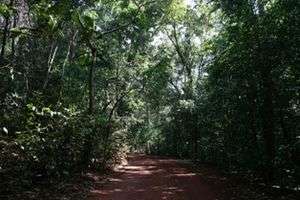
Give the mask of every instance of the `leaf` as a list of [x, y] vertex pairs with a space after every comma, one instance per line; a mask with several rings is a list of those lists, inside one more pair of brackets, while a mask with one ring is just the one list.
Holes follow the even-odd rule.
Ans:
[[85, 10], [80, 17], [82, 23], [86, 28], [90, 29], [94, 29], [95, 25], [95, 22], [98, 17], [98, 15], [96, 11], [90, 10]]
[[2, 128], [5, 133], [8, 134], [9, 133], [7, 128], [5, 127]]
[[183, 0], [173, 0], [169, 7], [168, 8], [168, 17], [172, 19], [172, 20], [179, 21], [183, 20], [184, 17], [187, 12], [187, 6], [188, 5], [184, 4]]
[[56, 27], [58, 23], [58, 19], [54, 16], [53, 15], [49, 15], [49, 19], [48, 24], [51, 30], [54, 30]]
[[27, 108], [33, 111], [36, 111], [38, 109], [32, 104], [27, 104]]
[[15, 28], [10, 29], [10, 31], [12, 35], [12, 37], [17, 37], [23, 34], [30, 34], [30, 32], [29, 31], [25, 29], [21, 29], [17, 27]]
[[4, 16], [5, 17], [9, 17], [11, 14], [11, 9], [8, 9], [10, 8], [6, 5], [2, 3], [0, 3], [0, 15]]
[[84, 12], [84, 15], [88, 17], [93, 20], [96, 20], [98, 17], [98, 15], [96, 11], [92, 10]]

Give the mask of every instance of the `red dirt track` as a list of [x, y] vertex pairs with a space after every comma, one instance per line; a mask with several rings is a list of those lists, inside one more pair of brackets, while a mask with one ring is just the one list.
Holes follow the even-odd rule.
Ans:
[[191, 168], [189, 163], [182, 161], [159, 157], [139, 155], [129, 156], [129, 161], [128, 165], [119, 168], [115, 174], [103, 186], [93, 190], [89, 196], [88, 200], [215, 200], [217, 199], [213, 188], [198, 175], [192, 172]]

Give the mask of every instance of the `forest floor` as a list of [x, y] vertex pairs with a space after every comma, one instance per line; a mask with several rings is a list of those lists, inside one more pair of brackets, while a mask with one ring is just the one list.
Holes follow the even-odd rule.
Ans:
[[194, 165], [191, 161], [185, 160], [180, 160], [164, 157], [140, 155], [131, 155], [128, 159], [128, 164], [117, 167], [114, 171], [105, 174], [97, 172], [89, 172], [76, 175], [70, 180], [66, 180], [62, 182], [53, 183], [49, 185], [38, 184], [27, 191], [20, 192], [16, 190], [8, 195], [0, 194], [0, 199], [15, 200], [114, 200], [294, 200], [299, 199], [299, 193], [290, 192], [266, 187], [256, 182], [251, 178], [239, 175], [231, 175], [222, 173], [212, 166], [201, 164]]
[[169, 199], [172, 200], [194, 200], [198, 199], [209, 200], [215, 200], [217, 191], [208, 184], [198, 175], [192, 172], [188, 163], [184, 161], [180, 161], [172, 159], [159, 157], [138, 155], [138, 156], [130, 156], [128, 165], [118, 168], [115, 175], [107, 180], [109, 181], [101, 187], [92, 190], [88, 200], [161, 200]]
[[297, 199], [296, 194], [292, 194], [288, 192], [268, 190], [264, 187], [261, 187], [256, 184], [252, 184], [243, 177], [226, 176], [221, 174], [220, 172], [212, 167], [202, 165], [197, 165], [197, 167], [187, 160], [179, 160], [162, 157], [139, 155], [133, 155], [129, 157], [128, 164], [117, 168], [114, 173], [106, 178], [106, 181], [95, 182], [94, 186], [88, 195], [88, 200], [177, 200], [253, 200], [279, 200], [284, 199], [288, 200]]

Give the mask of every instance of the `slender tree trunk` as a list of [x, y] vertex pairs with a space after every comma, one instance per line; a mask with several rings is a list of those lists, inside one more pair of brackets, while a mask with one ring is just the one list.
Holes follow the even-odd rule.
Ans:
[[95, 48], [93, 48], [91, 49], [92, 57], [92, 62], [90, 66], [89, 73], [89, 113], [92, 114], [95, 112], [95, 80], [95, 69], [97, 54], [97, 52]]
[[50, 73], [51, 75], [52, 68], [56, 55], [58, 49], [58, 45], [54, 46], [54, 45], [53, 43], [52, 50], [50, 53], [48, 64], [48, 68], [45, 80], [43, 86], [43, 90], [45, 90], [46, 89], [50, 78]]
[[59, 95], [59, 101], [63, 95], [64, 79], [65, 73], [65, 69], [68, 62], [70, 63], [68, 64], [73, 64], [74, 55], [74, 51], [75, 41], [78, 33], [77, 29], [75, 32], [72, 32], [71, 37], [69, 42], [68, 47], [67, 53], [62, 67], [61, 78], [61, 85]]
[[291, 141], [290, 136], [290, 134], [286, 125], [285, 118], [284, 109], [285, 108], [281, 107], [279, 112], [280, 118], [280, 125], [282, 130], [283, 136], [284, 139], [287, 144]]
[[262, 72], [262, 76], [263, 98], [262, 119], [262, 128], [265, 146], [266, 160], [267, 158], [266, 169], [266, 180], [267, 182], [271, 182], [273, 178], [274, 168], [275, 146], [274, 125], [274, 117], [273, 96], [273, 83], [271, 75], [271, 70], [269, 69], [263, 69]]
[[5, 18], [5, 22], [2, 41], [2, 46], [0, 56], [0, 63], [4, 62], [5, 52], [7, 41], [8, 36], [9, 32], [10, 17], [8, 16], [6, 17]]
[[67, 66], [68, 60], [71, 64], [73, 62], [74, 54], [74, 49], [73, 49], [75, 45], [75, 43], [74, 45], [78, 32], [79, 31], [76, 31], [72, 33], [71, 37], [69, 42], [68, 49], [64, 62], [62, 68], [62, 78], [64, 77], [65, 69], [66, 64]]
[[193, 156], [194, 160], [197, 160], [198, 156], [198, 138], [199, 140], [198, 132], [199, 128], [198, 127], [198, 118], [197, 120], [198, 116], [195, 120], [193, 116], [193, 129], [192, 127], [193, 135]]
[[71, 44], [71, 40], [70, 43], [69, 42], [67, 53], [64, 61], [62, 66], [61, 79], [65, 78], [64, 77], [65, 71], [66, 64], [67, 65], [70, 53]]
[[25, 87], [24, 90], [24, 99], [26, 100], [28, 98], [30, 90], [29, 85], [29, 81], [28, 77], [29, 71], [28, 66], [25, 65], [24, 67], [24, 71], [23, 75]]
[[[11, 43], [11, 59], [13, 62], [13, 60], [15, 56], [15, 37], [13, 37]], [[15, 16], [14, 15], [13, 22], [13, 28], [17, 27], [16, 26], [17, 20]]]
[[104, 145], [103, 156], [102, 165], [103, 169], [106, 167], [108, 154], [109, 140], [111, 133], [111, 123], [109, 122], [105, 128], [104, 133], [105, 133], [104, 138]]
[[255, 149], [257, 145], [257, 135], [256, 118], [256, 104], [257, 104], [256, 100], [257, 96], [257, 92], [255, 87], [255, 83], [253, 82], [251, 82], [249, 87], [248, 88], [248, 94], [249, 110], [249, 116], [250, 134], [250, 141], [252, 146], [253, 144], [255, 148], [252, 149]]
[[[105, 130], [104, 141], [104, 148], [103, 159], [102, 164], [103, 162], [103, 167], [105, 167], [107, 162], [108, 151], [110, 139], [112, 135], [113, 131], [113, 117], [115, 112], [118, 107], [119, 104], [126, 95], [126, 93], [125, 93], [119, 97], [117, 97], [116, 101], [111, 110], [109, 113], [108, 120], [108, 122], [106, 126], [104, 132]], [[119, 96], [118, 94], [117, 96]]]
[[[90, 64], [89, 73], [88, 87], [89, 93], [89, 103], [88, 112], [91, 116], [92, 115], [95, 113], [95, 71], [97, 55], [97, 51], [96, 48], [92, 46], [92, 45], [89, 40], [88, 42], [88, 45], [91, 51], [92, 59], [92, 63]], [[91, 157], [93, 143], [92, 138], [90, 135], [88, 135], [85, 143], [85, 156], [89, 158]], [[104, 158], [103, 163], [107, 162], [106, 161], [106, 156], [107, 142], [105, 142], [104, 149]], [[108, 134], [110, 133], [110, 127], [106, 127], [108, 128], [104, 131], [108, 131], [105, 133]], [[84, 162], [89, 163], [90, 161], [90, 159], [89, 159]], [[106, 137], [105, 140], [107, 140]], [[104, 168], [104, 163], [103, 166]]]

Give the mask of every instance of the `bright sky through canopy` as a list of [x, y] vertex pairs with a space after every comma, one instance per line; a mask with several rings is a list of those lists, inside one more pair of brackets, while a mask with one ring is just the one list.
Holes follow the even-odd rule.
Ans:
[[193, 7], [196, 5], [195, 0], [184, 0], [186, 4], [187, 5]]

